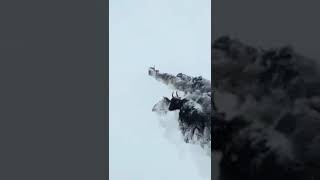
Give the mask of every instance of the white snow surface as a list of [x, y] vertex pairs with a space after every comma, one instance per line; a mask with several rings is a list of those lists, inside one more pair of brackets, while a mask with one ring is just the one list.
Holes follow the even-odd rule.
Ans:
[[160, 117], [152, 111], [153, 104], [164, 96], [171, 96], [172, 90], [151, 78], [147, 74], [147, 70], [150, 65], [154, 65], [165, 72], [179, 73], [183, 72], [193, 76], [202, 76], [210, 81], [211, 74], [211, 34], [210, 29], [211, 1], [183, 0], [172, 1], [168, 0], [156, 0], [152, 1], [144, 0], [131, 1], [127, 0], [110, 0], [109, 25], [109, 116], [109, 180], [211, 180], [211, 160], [199, 146], [184, 143], [178, 129], [176, 112], [168, 113], [167, 117]]

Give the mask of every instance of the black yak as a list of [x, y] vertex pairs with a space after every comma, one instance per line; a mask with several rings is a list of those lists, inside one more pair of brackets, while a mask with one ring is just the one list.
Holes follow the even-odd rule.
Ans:
[[184, 141], [188, 143], [199, 143], [203, 147], [211, 147], [211, 120], [210, 116], [211, 110], [211, 86], [209, 81], [201, 77], [191, 77], [180, 73], [176, 76], [171, 75], [166, 73], [161, 73], [154, 68], [149, 68], [149, 74], [158, 80], [179, 90], [187, 94], [183, 97], [179, 97], [177, 90], [174, 96], [173, 92], [171, 98], [165, 97], [155, 105], [152, 110], [161, 113], [165, 113], [168, 111], [179, 111], [179, 119], [178, 117], [179, 128], [184, 138]]
[[[218, 172], [212, 173], [219, 173], [219, 179], [228, 180], [268, 180], [272, 179], [291, 180], [309, 180], [320, 179], [320, 86], [319, 73], [315, 62], [296, 53], [289, 47], [265, 50], [246, 45], [237, 40], [225, 36], [216, 40], [213, 45], [212, 70], [214, 81], [214, 95], [215, 103], [218, 112], [213, 112], [213, 138], [213, 150], [222, 154]], [[224, 115], [218, 116], [219, 112]]]

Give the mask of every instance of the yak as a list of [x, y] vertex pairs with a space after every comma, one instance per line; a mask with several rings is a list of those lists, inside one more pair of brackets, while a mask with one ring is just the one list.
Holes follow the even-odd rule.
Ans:
[[236, 180], [240, 179], [251, 180], [268, 180], [272, 179], [293, 180], [309, 180], [320, 179], [320, 108], [320, 84], [319, 80], [320, 74], [314, 61], [297, 53], [290, 46], [268, 49], [257, 48], [245, 44], [236, 39], [232, 39], [226, 35], [217, 39], [212, 46], [213, 55], [212, 62], [214, 82], [213, 86], [216, 111], [212, 117], [213, 135], [213, 148], [215, 152], [222, 154], [217, 173], [220, 180]]
[[149, 68], [149, 74], [164, 83], [170, 85], [183, 92], [188, 94], [181, 98], [176, 90], [176, 97], [173, 92], [170, 100], [168, 97], [163, 97], [163, 99], [156, 103], [152, 109], [152, 111], [160, 113], [166, 113], [169, 111], [179, 111], [179, 115], [178, 120], [179, 128], [183, 137], [186, 143], [197, 143], [201, 145], [201, 147], [206, 147], [211, 146], [211, 120], [210, 116], [211, 108], [211, 101], [210, 83], [202, 77], [191, 77], [184, 74], [180, 73], [176, 76], [171, 75], [166, 73], [161, 73], [153, 68]]

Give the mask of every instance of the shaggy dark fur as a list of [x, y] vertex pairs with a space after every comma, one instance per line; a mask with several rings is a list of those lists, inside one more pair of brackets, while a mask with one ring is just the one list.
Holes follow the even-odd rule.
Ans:
[[211, 147], [211, 120], [210, 116], [211, 110], [211, 86], [210, 81], [206, 80], [201, 77], [191, 77], [181, 73], [175, 76], [170, 74], [165, 73], [161, 73], [154, 68], [149, 68], [149, 75], [162, 82], [175, 88], [176, 89], [185, 93], [185, 97], [180, 97], [176, 91], [176, 94], [172, 93], [171, 99], [165, 97], [161, 100], [154, 106], [153, 111], [166, 113], [168, 111], [179, 111], [179, 128], [184, 138], [185, 142], [190, 143], [199, 143], [202, 147], [207, 146]]
[[[246, 45], [237, 40], [225, 36], [216, 40], [212, 48], [214, 55], [212, 60], [214, 84], [217, 112], [213, 111], [213, 126], [213, 149], [222, 153], [219, 172], [220, 180], [268, 180], [272, 179], [291, 180], [309, 180], [320, 179], [320, 110], [320, 86], [319, 73], [315, 62], [296, 53], [289, 47], [265, 50]], [[225, 100], [227, 95], [234, 97], [233, 109]], [[217, 111], [221, 112], [225, 115], [218, 117]]]

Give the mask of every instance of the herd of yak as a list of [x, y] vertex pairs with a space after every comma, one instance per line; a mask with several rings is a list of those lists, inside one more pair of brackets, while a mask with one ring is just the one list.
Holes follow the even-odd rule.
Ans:
[[212, 172], [220, 180], [271, 180], [275, 179], [288, 180], [320, 180], [320, 74], [317, 62], [294, 52], [291, 47], [285, 47], [266, 49], [258, 48], [244, 44], [238, 40], [224, 36], [217, 39], [212, 46], [212, 82], [201, 77], [192, 77], [181, 73], [174, 75], [159, 72], [155, 67], [149, 68], [149, 75], [176, 90], [171, 97], [165, 97], [155, 104], [152, 110], [158, 112], [179, 111], [179, 128], [186, 143], [198, 143], [204, 148], [209, 148], [213, 155], [221, 155], [216, 171]]

